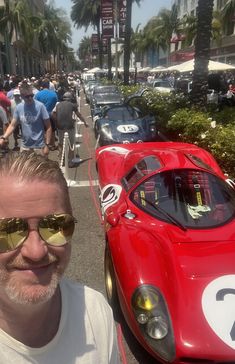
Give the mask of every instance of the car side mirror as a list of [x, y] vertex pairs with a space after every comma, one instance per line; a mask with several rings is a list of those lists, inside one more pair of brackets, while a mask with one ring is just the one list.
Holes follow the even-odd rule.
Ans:
[[106, 217], [106, 221], [113, 227], [114, 227], [118, 224], [120, 217], [118, 213], [111, 211]]

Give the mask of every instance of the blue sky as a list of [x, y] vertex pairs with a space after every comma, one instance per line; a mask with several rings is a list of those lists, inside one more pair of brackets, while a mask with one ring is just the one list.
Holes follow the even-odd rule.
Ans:
[[[142, 28], [147, 22], [152, 16], [157, 15], [158, 11], [163, 7], [167, 8], [171, 7], [172, 0], [142, 0], [139, 7], [135, 4], [133, 5], [132, 12], [132, 27], [135, 29], [140, 22]], [[80, 29], [73, 28], [73, 40], [72, 45], [75, 51], [78, 48], [80, 40], [85, 36], [90, 36], [93, 32], [92, 28], [88, 29], [86, 34], [84, 28]], [[70, 14], [72, 5], [72, 1], [68, 0], [54, 0], [54, 7], [61, 8], [65, 9], [70, 19]]]

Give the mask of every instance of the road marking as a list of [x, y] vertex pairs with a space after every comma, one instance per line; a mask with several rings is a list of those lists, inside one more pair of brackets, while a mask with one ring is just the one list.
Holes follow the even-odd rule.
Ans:
[[83, 187], [98, 186], [99, 184], [99, 182], [96, 178], [95, 180], [89, 181], [68, 181], [68, 186], [73, 187]]

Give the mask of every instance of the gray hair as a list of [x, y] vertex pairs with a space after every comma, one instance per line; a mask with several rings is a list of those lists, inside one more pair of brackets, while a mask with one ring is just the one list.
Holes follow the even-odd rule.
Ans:
[[45, 181], [49, 183], [54, 183], [60, 186], [63, 192], [65, 198], [69, 200], [68, 201], [70, 206], [68, 187], [66, 181], [60, 168], [58, 163], [30, 151], [24, 151], [20, 153], [11, 151], [0, 159], [0, 177], [11, 176], [18, 179], [22, 181]]

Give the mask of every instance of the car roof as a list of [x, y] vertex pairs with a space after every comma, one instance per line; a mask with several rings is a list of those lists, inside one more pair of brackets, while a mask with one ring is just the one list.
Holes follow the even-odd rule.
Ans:
[[[99, 148], [96, 152], [96, 158], [101, 160], [105, 180], [110, 178], [110, 182], [113, 178], [118, 181], [128, 173], [135, 165], [137, 163], [145, 157], [150, 155], [155, 156], [161, 161], [162, 170], [166, 170], [180, 168], [185, 168], [206, 169], [213, 173], [217, 173], [221, 178], [225, 178], [220, 168], [212, 156], [207, 151], [192, 144], [172, 142], [147, 142], [145, 143], [132, 143]], [[205, 163], [205, 167], [196, 161], [197, 158]], [[104, 171], [107, 167], [107, 173]]]

